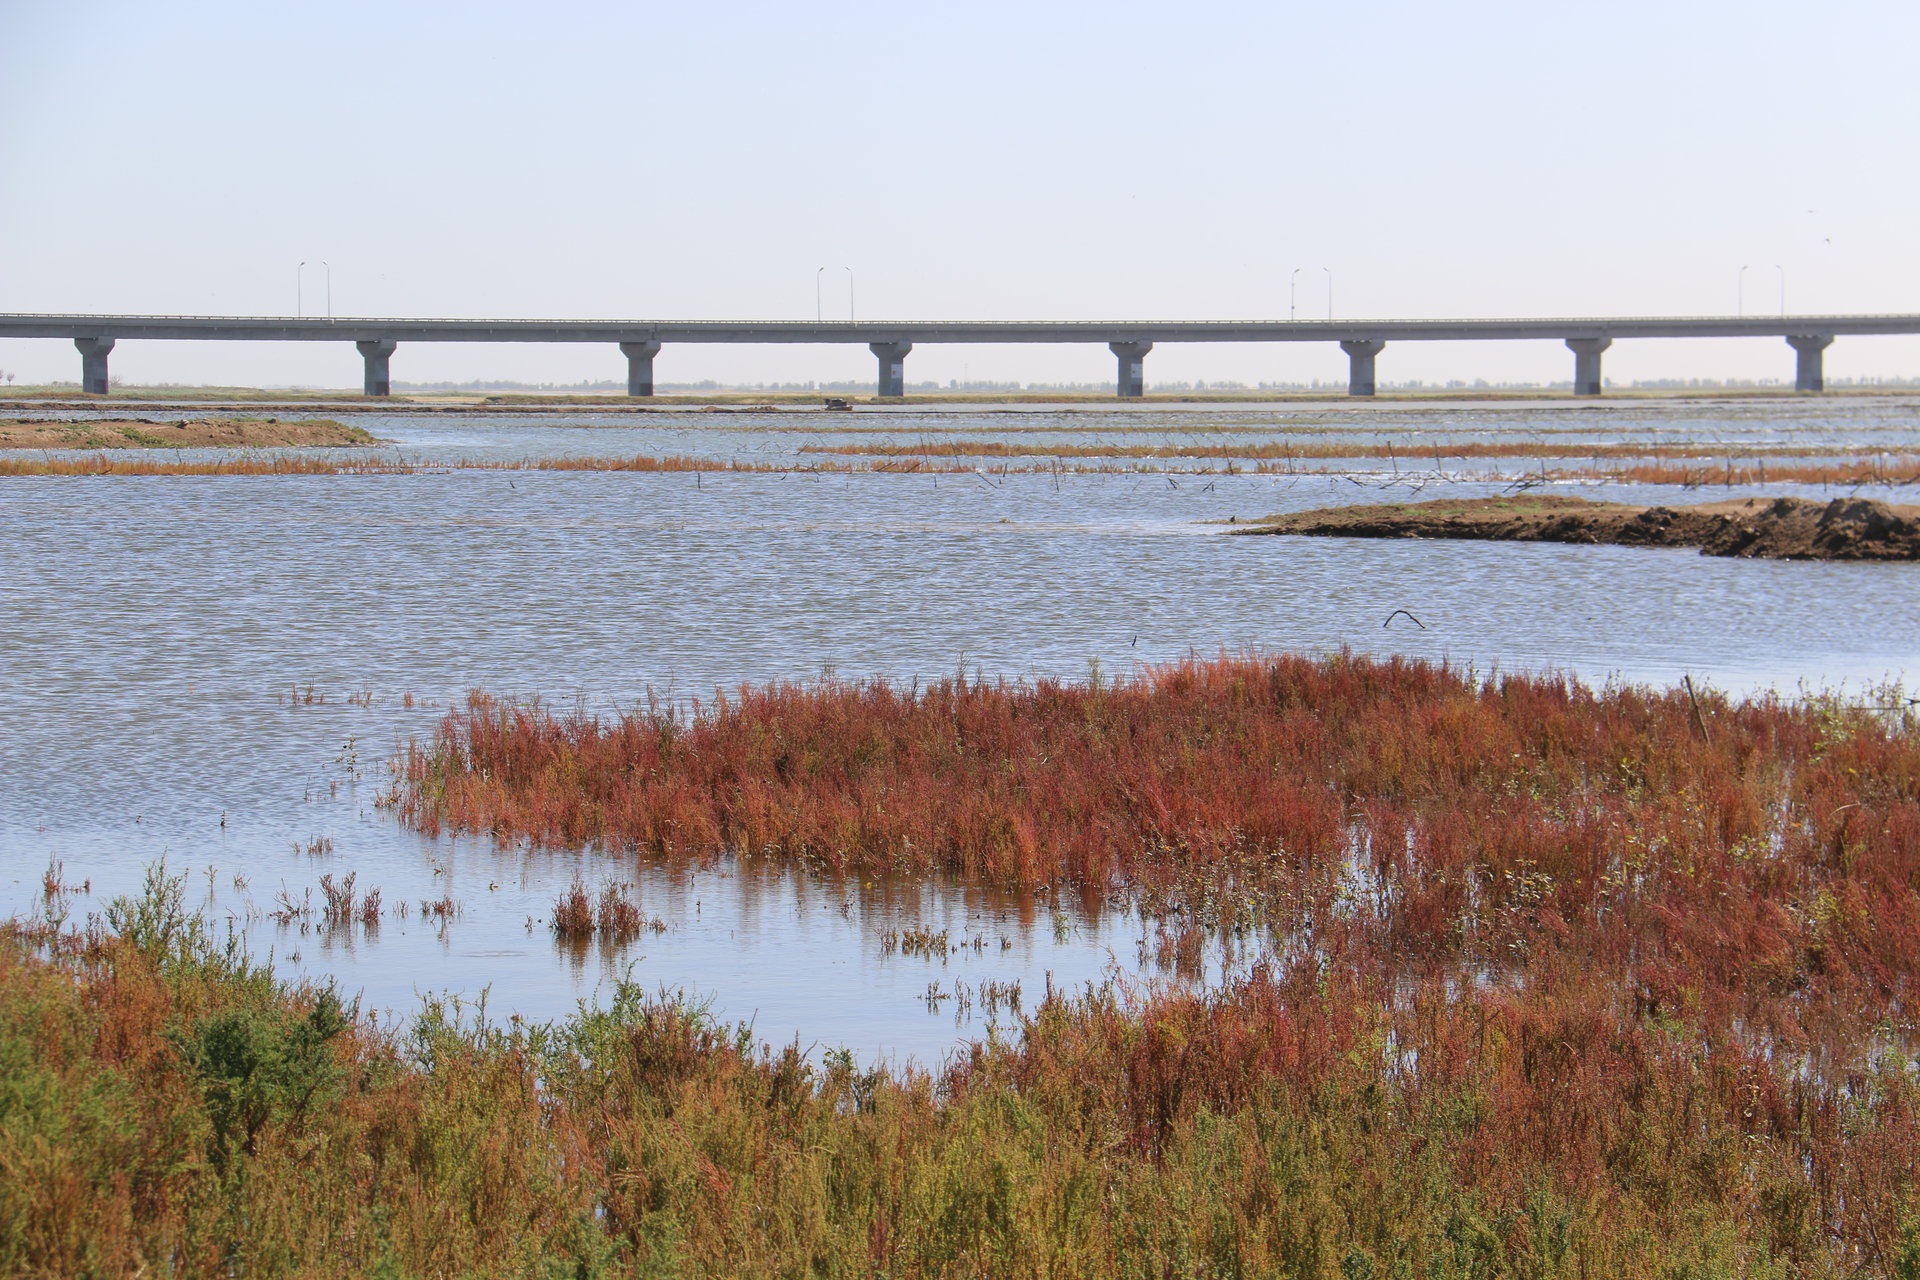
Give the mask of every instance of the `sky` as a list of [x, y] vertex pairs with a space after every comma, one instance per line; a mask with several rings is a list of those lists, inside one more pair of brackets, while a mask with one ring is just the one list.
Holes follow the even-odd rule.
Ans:
[[[899, 319], [1196, 319], [1609, 315], [1772, 313], [1805, 312], [1920, 312], [1919, 7], [1908, 0], [1718, 0], [1340, 5], [1244, 0], [811, 4], [294, 0], [0, 0], [0, 312], [284, 314], [334, 315], [687, 319]], [[357, 386], [360, 360], [350, 344], [121, 342], [112, 372], [125, 381]], [[396, 381], [621, 379], [625, 363], [613, 346], [402, 344], [391, 365]], [[668, 347], [655, 364], [661, 382], [871, 378], [865, 347]], [[1345, 357], [1332, 344], [1161, 346], [1146, 361], [1147, 381], [1345, 379]], [[1392, 344], [1378, 361], [1382, 380], [1568, 379], [1573, 357], [1557, 343]], [[1114, 375], [1105, 346], [920, 347], [907, 361], [907, 378], [1094, 381]], [[1605, 357], [1611, 379], [1791, 377], [1784, 342], [1619, 341]], [[1826, 355], [1829, 378], [1920, 375], [1920, 338], [1841, 338]], [[26, 383], [80, 375], [70, 342], [0, 340], [0, 367]]]

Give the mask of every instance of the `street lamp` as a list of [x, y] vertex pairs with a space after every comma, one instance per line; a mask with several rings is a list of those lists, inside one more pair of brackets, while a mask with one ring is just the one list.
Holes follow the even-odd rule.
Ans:
[[1327, 321], [1332, 321], [1334, 314], [1333, 291], [1333, 276], [1329, 268], [1323, 266], [1322, 270], [1327, 276]]
[[1786, 286], [1784, 268], [1779, 264], [1775, 264], [1775, 269], [1779, 276], [1779, 310], [1782, 317], [1786, 316]]
[[842, 267], [848, 273], [849, 301], [849, 319], [850, 323], [856, 322], [856, 317], [854, 301], [854, 279], [853, 270], [850, 266]]
[[816, 272], [816, 322], [823, 320], [821, 290], [821, 282], [825, 267], [821, 265]]
[[1744, 276], [1751, 266], [1743, 264], [1739, 270], [1737, 297], [1737, 316], [1744, 316]]
[[[296, 318], [303, 318], [303, 277], [304, 267], [310, 263], [303, 260], [298, 265], [296, 271]], [[326, 315], [329, 322], [332, 318], [331, 295], [331, 274], [330, 263], [322, 259], [319, 263], [326, 271], [325, 301]]]
[[1291, 273], [1289, 285], [1289, 322], [1295, 321], [1296, 316], [1297, 278], [1303, 268], [1295, 267]]

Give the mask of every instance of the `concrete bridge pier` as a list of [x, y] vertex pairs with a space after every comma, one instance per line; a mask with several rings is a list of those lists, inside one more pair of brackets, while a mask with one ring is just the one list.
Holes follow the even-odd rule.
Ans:
[[1795, 391], [1805, 393], [1819, 393], [1824, 391], [1823, 351], [1835, 341], [1833, 335], [1787, 335], [1786, 340], [1797, 355]]
[[1610, 347], [1612, 339], [1604, 338], [1566, 338], [1566, 345], [1575, 353], [1574, 392], [1575, 396], [1600, 396], [1603, 390], [1601, 353]]
[[870, 349], [878, 359], [878, 386], [877, 395], [882, 398], [901, 398], [904, 394], [904, 358], [912, 349], [912, 342], [873, 342], [868, 344]]
[[1375, 359], [1386, 344], [1383, 340], [1369, 340], [1342, 340], [1339, 345], [1350, 357], [1349, 395], [1370, 397], [1376, 394]]
[[1118, 359], [1117, 394], [1118, 398], [1141, 398], [1144, 394], [1144, 357], [1153, 349], [1153, 343], [1115, 341], [1108, 344], [1111, 350]]
[[106, 395], [109, 389], [108, 354], [114, 347], [116, 339], [110, 337], [76, 338], [74, 342], [82, 357], [82, 390], [87, 393]]
[[385, 397], [390, 395], [389, 358], [397, 346], [397, 341], [390, 339], [357, 340], [355, 345], [363, 356], [364, 364], [363, 394], [372, 397]]
[[627, 396], [632, 397], [650, 397], [654, 395], [654, 383], [653, 360], [663, 345], [656, 340], [622, 342], [618, 345], [628, 361]]

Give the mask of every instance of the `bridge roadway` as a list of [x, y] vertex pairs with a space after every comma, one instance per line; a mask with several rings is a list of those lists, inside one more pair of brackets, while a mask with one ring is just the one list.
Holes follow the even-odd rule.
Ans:
[[72, 339], [82, 355], [82, 390], [100, 395], [108, 391], [108, 354], [119, 340], [353, 341], [364, 358], [364, 393], [381, 397], [390, 393], [389, 360], [400, 342], [616, 343], [628, 360], [628, 395], [653, 395], [653, 359], [666, 343], [865, 343], [878, 359], [878, 396], [899, 398], [904, 392], [904, 360], [916, 344], [1106, 343], [1118, 360], [1117, 393], [1122, 399], [1144, 395], [1144, 359], [1157, 343], [1337, 342], [1350, 358], [1349, 395], [1374, 395], [1376, 358], [1389, 341], [1560, 340], [1574, 353], [1574, 393], [1590, 397], [1602, 393], [1601, 356], [1616, 338], [1783, 337], [1796, 354], [1796, 391], [1823, 391], [1823, 352], [1837, 336], [1920, 333], [1920, 315], [1848, 315], [1401, 320], [1166, 322], [836, 322], [330, 318], [0, 314], [0, 337]]

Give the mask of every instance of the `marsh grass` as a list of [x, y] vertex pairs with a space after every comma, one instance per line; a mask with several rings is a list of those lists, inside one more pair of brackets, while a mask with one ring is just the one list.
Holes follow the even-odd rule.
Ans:
[[[1022, 458], [1027, 457], [1074, 458], [1299, 460], [1354, 459], [1401, 460], [1415, 465], [1427, 460], [1523, 458], [1566, 459], [1695, 459], [1805, 457], [1830, 453], [1852, 455], [1859, 451], [1847, 446], [1761, 445], [1724, 446], [1678, 442], [1618, 442], [1498, 440], [1466, 441], [1462, 440], [1385, 442], [1280, 440], [1259, 442], [1130, 444], [1113, 443], [1069, 444], [983, 440], [927, 440], [906, 444], [882, 441], [841, 444], [802, 444], [797, 452], [845, 456]], [[1904, 465], [1920, 462], [1910, 455], [1896, 456]]]
[[102, 453], [84, 457], [12, 455], [0, 457], [0, 477], [49, 476], [292, 476], [305, 475], [400, 476], [461, 471], [499, 471], [712, 472], [766, 473], [801, 470], [822, 471], [886, 471], [918, 468], [902, 464], [782, 466], [778, 464], [681, 456], [569, 457], [424, 462], [395, 457], [363, 457], [336, 459], [308, 455], [246, 454], [202, 460], [123, 458]]
[[[1356, 466], [1312, 466], [1313, 460], [1387, 460], [1410, 481], [1588, 481], [1689, 486], [1794, 483], [1854, 488], [1867, 485], [1902, 486], [1920, 482], [1920, 459], [1906, 453], [1807, 461], [1810, 450], [1794, 449], [1789, 459], [1767, 463], [1764, 450], [1746, 450], [1738, 460], [1689, 461], [1719, 456], [1706, 448], [1469, 443], [1442, 447], [1303, 444], [1176, 446], [1074, 446], [1010, 445], [998, 442], [945, 442], [911, 448], [878, 445], [802, 446], [802, 452], [884, 455], [873, 461], [788, 463], [684, 456], [565, 457], [427, 462], [375, 457], [336, 459], [299, 455], [246, 455], [189, 461], [144, 458], [0, 456], [0, 477], [59, 476], [406, 476], [461, 471], [663, 473], [980, 475], [984, 476], [1170, 474], [1349, 475]], [[1509, 474], [1500, 470], [1448, 473], [1448, 461], [1470, 459], [1542, 459], [1542, 467]], [[1546, 468], [1548, 458], [1590, 458], [1590, 465]], [[951, 460], [967, 456], [1001, 459], [989, 469]]]
[[1740, 462], [1728, 460], [1722, 464], [1642, 463], [1626, 465], [1605, 473], [1606, 478], [1625, 483], [1677, 485], [1690, 488], [1778, 483], [1814, 484], [1827, 487], [1904, 486], [1920, 482], [1920, 459], [1902, 454], [1820, 462]]
[[668, 927], [661, 919], [646, 916], [630, 896], [631, 885], [609, 880], [596, 895], [578, 881], [557, 899], [550, 920], [550, 926], [557, 940], [578, 947], [596, 938], [604, 945], [617, 948], [633, 941], [646, 932], [663, 933]]
[[989, 1002], [1018, 1021], [937, 1068], [860, 1067], [851, 1053], [766, 1045], [684, 997], [618, 985], [603, 1004], [556, 1023], [490, 1022], [482, 1005], [430, 997], [412, 1020], [377, 1022], [329, 989], [284, 984], [211, 936], [165, 871], [84, 931], [0, 930], [0, 1273], [24, 1275], [948, 1276], [1625, 1277], [1911, 1277], [1920, 1263], [1920, 1086], [1911, 1061], [1891, 1053], [1833, 1078], [1744, 1044], [1686, 1002], [1652, 1010], [1594, 966], [1557, 965], [1526, 984], [1483, 988], [1426, 976], [1384, 985], [1337, 956], [1254, 971], [1209, 992], [1175, 988], [1052, 990], [1023, 1015], [1017, 989], [929, 985], [930, 1003]]
[[[1074, 915], [1128, 904], [1154, 921], [1140, 956], [1179, 976], [1201, 973], [1210, 939], [1292, 963], [1309, 956], [1385, 984], [1428, 971], [1471, 983], [1544, 983], [1564, 966], [1602, 976], [1656, 1015], [1679, 1009], [1768, 1050], [1857, 1061], [1876, 1033], [1913, 1044], [1911, 978], [1920, 967], [1920, 715], [1897, 691], [1875, 695], [1878, 709], [1828, 698], [1732, 700], [1706, 689], [1589, 688], [1564, 677], [1479, 675], [1442, 665], [1345, 657], [1190, 660], [1107, 683], [940, 681], [903, 688], [875, 681], [744, 687], [703, 704], [599, 718], [475, 696], [399, 762], [398, 810], [411, 824], [571, 848], [591, 841], [653, 859], [698, 863], [725, 854], [868, 878], [943, 875], [1052, 899], [1058, 933], [1072, 934]], [[900, 930], [882, 938], [882, 950], [941, 958], [952, 944], [937, 934]]]
[[[1521, 441], [1456, 441], [1389, 443], [1270, 441], [1241, 443], [1125, 444], [1060, 444], [963, 441], [925, 441], [909, 445], [880, 442], [801, 445], [799, 453], [887, 457], [893, 462], [970, 457], [997, 459], [1125, 459], [1175, 461], [1226, 460], [1230, 470], [1262, 474], [1342, 474], [1355, 468], [1300, 466], [1304, 462], [1339, 460], [1385, 460], [1413, 474], [1430, 463], [1434, 477], [1444, 476], [1450, 460], [1589, 459], [1589, 465], [1545, 469], [1529, 473], [1545, 480], [1584, 480], [1691, 487], [1792, 483], [1842, 487], [1910, 485], [1920, 481], [1920, 457], [1907, 453], [1860, 455], [1858, 449], [1842, 446], [1743, 446], [1733, 450], [1708, 444]], [[1123, 469], [1109, 464], [1070, 470], [1110, 471]], [[1044, 470], [1029, 464], [1014, 471]], [[1479, 479], [1507, 478], [1490, 472]]]

